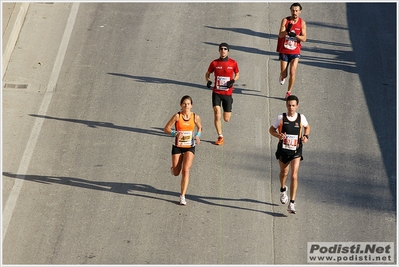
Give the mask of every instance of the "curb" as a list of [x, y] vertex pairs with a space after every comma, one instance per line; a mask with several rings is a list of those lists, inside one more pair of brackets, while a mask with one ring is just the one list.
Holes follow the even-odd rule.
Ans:
[[30, 3], [28, 2], [20, 2], [15, 4], [15, 6], [11, 15], [9, 22], [9, 24], [6, 29], [3, 36], [3, 44], [2, 65], [2, 78], [3, 78], [7, 68], [12, 53], [15, 47], [16, 43], [27, 13]]

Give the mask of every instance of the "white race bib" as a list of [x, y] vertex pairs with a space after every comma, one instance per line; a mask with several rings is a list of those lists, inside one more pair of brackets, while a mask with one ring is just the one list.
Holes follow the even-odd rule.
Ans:
[[227, 86], [227, 82], [230, 81], [230, 77], [228, 77], [218, 76], [216, 82], [216, 89], [218, 90], [222, 90], [226, 91], [230, 89]]
[[286, 134], [286, 139], [284, 139], [282, 146], [283, 149], [292, 150], [297, 150], [298, 140], [298, 135], [292, 135]]
[[182, 134], [180, 138], [177, 143], [177, 146], [192, 146], [192, 140], [193, 132], [191, 131], [180, 131], [181, 135]]
[[295, 50], [297, 47], [297, 39], [294, 37], [290, 37], [287, 35], [284, 43], [284, 47], [287, 49], [291, 50]]

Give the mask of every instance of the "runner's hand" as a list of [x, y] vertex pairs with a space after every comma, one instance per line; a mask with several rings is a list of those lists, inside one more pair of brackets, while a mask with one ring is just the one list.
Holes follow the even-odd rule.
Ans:
[[296, 33], [294, 32], [288, 32], [288, 35], [291, 37], [296, 37]]
[[200, 144], [200, 138], [197, 136], [195, 136], [195, 140], [197, 145]]
[[226, 83], [226, 85], [229, 89], [230, 88], [232, 87], [235, 81], [234, 79], [231, 80]]
[[207, 87], [210, 88], [211, 88], [212, 81], [208, 81], [207, 83]]

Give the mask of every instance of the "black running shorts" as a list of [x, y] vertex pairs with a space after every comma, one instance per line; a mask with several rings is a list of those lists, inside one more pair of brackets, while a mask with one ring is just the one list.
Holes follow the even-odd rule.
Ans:
[[300, 146], [296, 152], [292, 155], [288, 155], [284, 154], [281, 150], [278, 150], [275, 152], [276, 158], [285, 164], [286, 164], [292, 160], [299, 157], [301, 158], [301, 162], [303, 160], [302, 151], [302, 146]]
[[212, 92], [212, 103], [213, 107], [218, 106], [222, 106], [224, 112], [232, 112], [232, 109], [233, 99], [231, 95], [223, 95]]
[[195, 145], [194, 147], [186, 148], [181, 148], [174, 145], [172, 145], [172, 155], [175, 154], [183, 154], [188, 151], [193, 152], [191, 153], [195, 154]]

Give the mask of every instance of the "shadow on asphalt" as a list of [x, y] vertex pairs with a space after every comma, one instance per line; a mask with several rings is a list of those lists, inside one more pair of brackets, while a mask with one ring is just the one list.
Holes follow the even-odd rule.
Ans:
[[87, 126], [91, 128], [110, 128], [118, 130], [147, 134], [159, 136], [170, 137], [163, 132], [163, 128], [155, 127], [151, 127], [156, 130], [153, 130], [127, 126], [116, 125], [112, 123], [108, 122], [95, 121], [76, 119], [63, 118], [41, 115], [33, 114], [29, 114], [30, 116], [39, 118], [57, 120], [62, 121], [82, 124]]
[[[358, 74], [362, 85], [370, 116], [373, 123], [389, 182], [390, 190], [394, 200], [395, 209], [396, 211], [396, 194], [397, 178], [396, 174], [397, 170], [396, 162], [397, 154], [397, 131], [396, 127], [397, 121], [397, 108], [396, 104], [397, 96], [397, 53], [397, 12], [397, 3], [346, 3], [349, 33], [353, 49], [353, 54], [356, 65], [356, 71]], [[369, 39], [364, 36], [374, 36], [374, 38]], [[383, 27], [384, 31], [380, 31]]]
[[[35, 182], [45, 184], [57, 184], [93, 190], [105, 191], [112, 193], [123, 194], [140, 197], [157, 200], [160, 200], [175, 204], [179, 204], [178, 202], [160, 197], [161, 196], [169, 196], [178, 197], [180, 193], [176, 192], [158, 189], [150, 185], [144, 184], [128, 183], [92, 181], [84, 179], [70, 177], [56, 176], [24, 175], [20, 175], [7, 172], [3, 172], [3, 175], [12, 178]], [[242, 202], [247, 203], [262, 204], [270, 206], [278, 206], [277, 204], [269, 203], [247, 198], [241, 198], [237, 199], [208, 196], [204, 196], [188, 194], [186, 195], [186, 199], [207, 205], [215, 206], [234, 209], [250, 211], [263, 213], [275, 217], [287, 217], [287, 215], [280, 213], [248, 208], [227, 204], [229, 202]]]
[[[197, 84], [193, 83], [185, 82], [163, 78], [152, 77], [148, 76], [138, 76], [120, 73], [106, 73], [110, 75], [117, 76], [132, 79], [137, 82], [143, 83], [162, 84], [168, 84], [181, 86], [200, 89], [208, 91], [211, 91], [211, 89], [207, 88], [205, 84]], [[252, 96], [270, 98], [274, 98], [276, 97], [271, 97], [259, 94], [260, 90], [256, 90], [245, 88], [247, 84], [238, 85], [237, 83], [234, 88], [234, 94], [238, 94]]]

